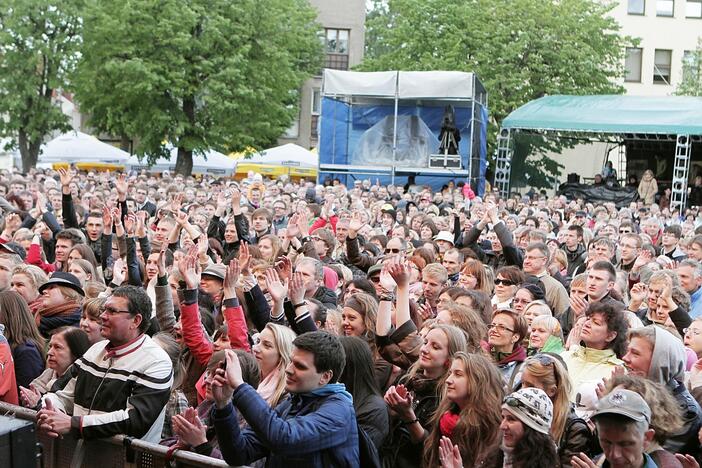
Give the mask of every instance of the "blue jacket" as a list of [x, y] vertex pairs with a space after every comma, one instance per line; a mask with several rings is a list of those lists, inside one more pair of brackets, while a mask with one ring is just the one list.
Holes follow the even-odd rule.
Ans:
[[[266, 467], [359, 467], [359, 446], [356, 420], [352, 401], [346, 392], [334, 393], [323, 396], [308, 394], [295, 394], [283, 401], [273, 410], [250, 385], [244, 384], [235, 389], [231, 403], [221, 410], [214, 407], [211, 420], [214, 424], [221, 451], [225, 461], [231, 465], [244, 465], [267, 456]], [[240, 430], [235, 407], [242, 413], [250, 428]]]

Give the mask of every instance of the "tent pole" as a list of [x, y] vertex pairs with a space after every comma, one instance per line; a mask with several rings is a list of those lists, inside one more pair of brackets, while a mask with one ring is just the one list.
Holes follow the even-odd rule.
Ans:
[[395, 184], [395, 170], [396, 156], [397, 134], [397, 123], [399, 103], [399, 71], [396, 76], [396, 85], [394, 107], [394, 113], [393, 136], [393, 147], [392, 154], [393, 162], [391, 172], [391, 184]]

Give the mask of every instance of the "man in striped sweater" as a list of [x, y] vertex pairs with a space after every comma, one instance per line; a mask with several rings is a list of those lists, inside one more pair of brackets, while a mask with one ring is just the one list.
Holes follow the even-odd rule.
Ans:
[[62, 391], [46, 394], [43, 400], [44, 406], [38, 417], [39, 429], [54, 437], [69, 433], [88, 439], [124, 434], [157, 443], [160, 438], [164, 417], [173, 379], [171, 359], [145, 332], [149, 326], [151, 318], [151, 304], [145, 290], [131, 286], [124, 286], [115, 289], [104, 305], [101, 317], [101, 334], [107, 340], [96, 343], [74, 364], [77, 368], [77, 374]]

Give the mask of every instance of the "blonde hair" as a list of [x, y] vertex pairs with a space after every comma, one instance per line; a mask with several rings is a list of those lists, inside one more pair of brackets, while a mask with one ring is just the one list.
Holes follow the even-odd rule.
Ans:
[[282, 396], [285, 392], [285, 370], [291, 361], [291, 357], [293, 346], [293, 342], [296, 337], [296, 335], [290, 328], [269, 322], [264, 329], [268, 329], [273, 335], [277, 350], [279, 355], [279, 359], [277, 367], [278, 375], [278, 381], [275, 389], [268, 403], [273, 408], [278, 404]]
[[19, 274], [25, 275], [33, 284], [35, 288], [39, 289], [38, 288], [47, 282], [49, 278], [47, 274], [37, 266], [22, 263], [14, 267], [12, 271], [12, 275]]
[[[447, 338], [448, 346], [448, 363], [450, 363], [456, 353], [467, 350], [467, 343], [464, 332], [459, 328], [453, 325], [437, 324], [433, 324], [428, 331], [439, 330], [443, 332]], [[409, 369], [407, 373], [402, 379], [402, 384], [412, 379], [418, 374], [423, 373], [421, 366], [421, 360], [417, 360]], [[441, 387], [447, 376], [446, 371], [440, 378], [437, 388]]]
[[551, 336], [555, 336], [562, 341], [564, 340], [563, 333], [559, 320], [552, 316], [545, 315], [541, 315], [534, 318], [531, 326], [533, 328], [538, 325], [543, 325], [549, 332]]
[[556, 393], [551, 399], [553, 403], [553, 418], [550, 431], [554, 441], [559, 442], [565, 431], [565, 427], [571, 410], [570, 400], [569, 396], [571, 392], [572, 385], [567, 371], [558, 359], [552, 356], [545, 354], [539, 356], [547, 356], [551, 363], [544, 365], [539, 358], [532, 357], [526, 360], [524, 364], [524, 371], [528, 371], [531, 375], [537, 379], [545, 389], [556, 387]]

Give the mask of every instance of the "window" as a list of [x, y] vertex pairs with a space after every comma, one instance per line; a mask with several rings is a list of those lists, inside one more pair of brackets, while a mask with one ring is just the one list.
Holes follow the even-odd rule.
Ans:
[[628, 0], [628, 15], [645, 15], [645, 0]]
[[318, 139], [318, 135], [319, 115], [312, 115], [311, 118], [311, 128], [310, 135], [312, 139]]
[[320, 89], [313, 89], [312, 92], [311, 115], [319, 115], [321, 110], [321, 94]]
[[691, 50], [686, 50], [683, 54], [683, 80], [687, 79], [690, 80], [697, 81], [702, 67], [702, 59], [698, 65], [696, 58], [697, 51]]
[[641, 82], [642, 54], [642, 48], [627, 48], [626, 51], [625, 68], [626, 72], [625, 77], [625, 81], [630, 82]]
[[661, 84], [670, 84], [671, 76], [671, 72], [672, 50], [655, 49], [654, 63], [653, 82]]
[[702, 0], [687, 0], [685, 8], [686, 8], [686, 18], [702, 18]]
[[349, 37], [350, 31], [345, 29], [325, 29], [325, 51], [326, 53], [325, 68], [344, 70], [348, 70], [349, 66]]
[[657, 0], [656, 5], [656, 12], [657, 16], [668, 17], [674, 17], [674, 0]]

